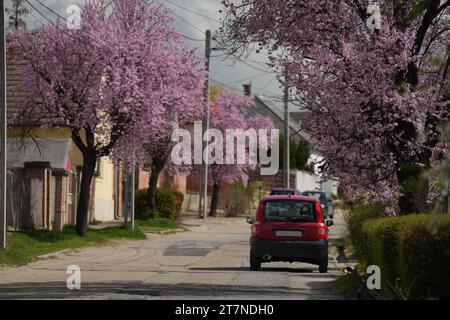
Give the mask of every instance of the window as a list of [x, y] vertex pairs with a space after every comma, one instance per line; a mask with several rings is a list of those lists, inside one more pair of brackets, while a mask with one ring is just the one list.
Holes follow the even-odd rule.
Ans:
[[313, 197], [319, 199], [322, 203], [326, 202], [326, 195], [324, 193], [320, 192], [304, 192], [303, 195]]
[[264, 204], [263, 213], [263, 217], [265, 221], [270, 221], [274, 222], [278, 221], [287, 222], [315, 222], [316, 220], [315, 203], [309, 201], [287, 200], [278, 200], [276, 201], [268, 201]]

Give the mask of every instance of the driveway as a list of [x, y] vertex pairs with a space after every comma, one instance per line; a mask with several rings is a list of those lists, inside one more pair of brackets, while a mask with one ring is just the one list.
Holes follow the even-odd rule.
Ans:
[[[166, 235], [148, 234], [148, 239], [141, 241], [120, 241], [104, 247], [95, 247], [56, 253], [23, 267], [0, 269], [0, 299], [161, 299], [342, 299], [335, 291], [333, 282], [341, 272], [343, 266], [334, 262], [334, 257], [330, 255], [330, 270], [328, 274], [319, 274], [317, 266], [300, 263], [275, 263], [263, 264], [262, 270], [257, 272], [249, 271], [249, 227], [243, 218], [217, 218], [204, 221], [194, 218], [186, 218], [182, 221], [190, 227], [188, 232]], [[66, 271], [69, 265], [78, 265], [81, 270], [81, 290], [67, 290], [66, 281], [69, 275]], [[343, 231], [343, 216], [338, 212], [335, 216], [335, 226], [331, 227], [331, 236], [337, 239]]]

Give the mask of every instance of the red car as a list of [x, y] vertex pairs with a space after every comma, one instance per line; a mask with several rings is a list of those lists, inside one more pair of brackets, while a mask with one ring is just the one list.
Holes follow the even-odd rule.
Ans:
[[332, 220], [324, 221], [319, 200], [316, 197], [296, 196], [268, 196], [261, 199], [258, 209], [256, 219], [248, 218], [247, 222], [251, 224], [250, 255], [250, 269], [256, 271], [261, 268], [261, 263], [278, 261], [291, 262], [304, 262], [318, 265], [320, 273], [326, 273], [328, 269], [328, 249], [329, 233], [328, 226], [334, 224]]

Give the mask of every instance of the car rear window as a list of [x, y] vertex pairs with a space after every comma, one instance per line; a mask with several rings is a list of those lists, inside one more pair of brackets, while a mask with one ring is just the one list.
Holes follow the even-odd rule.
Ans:
[[278, 222], [276, 221], [287, 222], [313, 222], [317, 221], [316, 213], [315, 208], [315, 203], [310, 201], [290, 200], [275, 200], [273, 201], [265, 201], [263, 208], [263, 220], [265, 221]]
[[292, 195], [293, 191], [291, 190], [275, 190], [271, 192], [271, 195]]
[[325, 194], [316, 192], [304, 192], [303, 195], [313, 197], [318, 199], [322, 202], [326, 201], [326, 197]]

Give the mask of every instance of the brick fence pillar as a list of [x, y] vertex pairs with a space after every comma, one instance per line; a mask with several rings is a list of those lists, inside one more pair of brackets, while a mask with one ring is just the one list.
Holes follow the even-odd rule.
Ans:
[[53, 169], [51, 174], [55, 177], [54, 200], [54, 215], [54, 219], [53, 230], [59, 232], [63, 231], [63, 227], [66, 222], [65, 217], [67, 213], [68, 187], [68, 180], [69, 172], [64, 169]]

